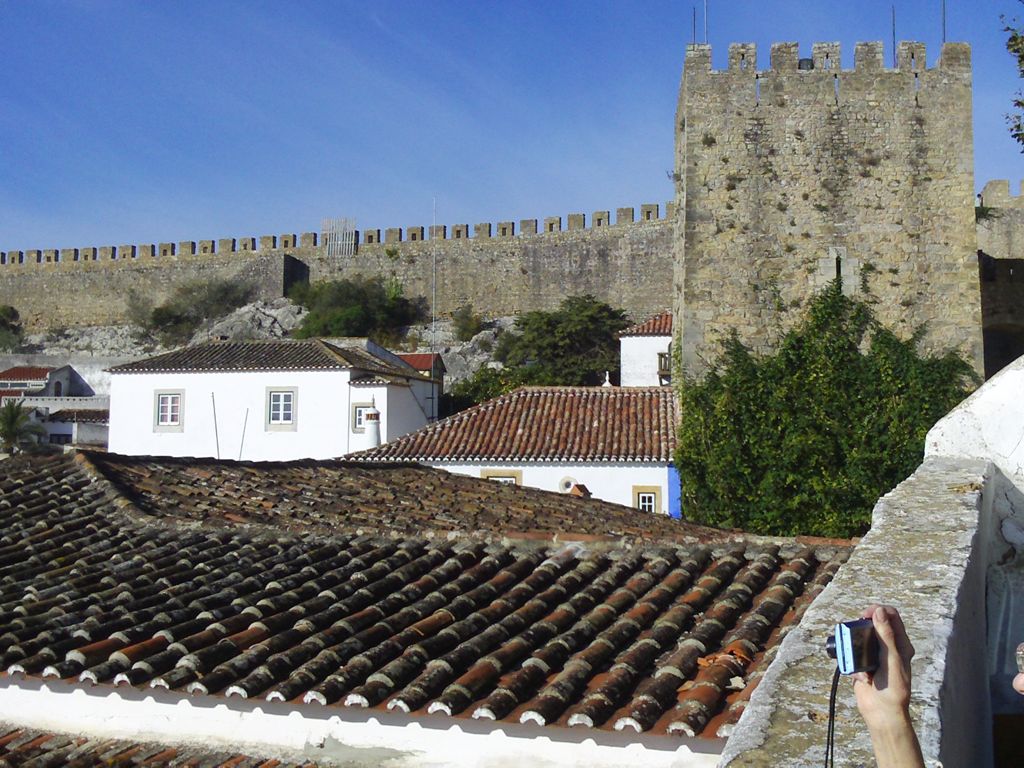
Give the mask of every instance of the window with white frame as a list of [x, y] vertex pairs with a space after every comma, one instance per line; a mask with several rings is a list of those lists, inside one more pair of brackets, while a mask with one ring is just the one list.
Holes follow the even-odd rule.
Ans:
[[509, 469], [483, 469], [480, 473], [481, 478], [485, 479], [489, 479], [500, 483], [514, 485], [522, 485], [522, 471]]
[[154, 431], [179, 432], [183, 430], [183, 415], [182, 411], [183, 395], [182, 390], [165, 390], [155, 392], [154, 411]]
[[660, 488], [656, 486], [633, 486], [633, 491], [634, 507], [643, 512], [661, 512], [660, 499]]
[[296, 426], [297, 392], [296, 388], [280, 387], [268, 387], [266, 394], [266, 411], [265, 426], [270, 431], [294, 431]]
[[357, 403], [352, 406], [352, 432], [363, 433], [366, 427], [366, 413], [375, 408], [372, 403]]

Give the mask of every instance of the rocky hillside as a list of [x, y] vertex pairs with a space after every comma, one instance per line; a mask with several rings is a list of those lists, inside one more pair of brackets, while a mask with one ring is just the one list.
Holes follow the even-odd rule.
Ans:
[[[142, 338], [136, 329], [128, 325], [81, 327], [26, 336], [16, 353], [19, 358], [38, 355], [49, 359], [93, 357], [107, 359], [132, 359], [168, 351], [152, 339]], [[445, 320], [408, 327], [400, 352], [441, 352], [448, 372], [447, 386], [470, 376], [476, 369], [491, 362], [491, 353], [500, 330], [512, 327], [513, 318], [499, 318], [467, 342], [460, 342], [455, 338], [451, 321]], [[258, 301], [242, 307], [199, 330], [191, 339], [192, 343], [214, 339], [244, 340], [286, 337], [300, 325], [307, 310], [285, 298], [270, 301]]]

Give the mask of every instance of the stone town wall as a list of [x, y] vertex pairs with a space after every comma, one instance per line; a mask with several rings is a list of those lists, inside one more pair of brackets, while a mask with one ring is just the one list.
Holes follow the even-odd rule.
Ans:
[[585, 214], [569, 214], [565, 228], [561, 217], [529, 220], [476, 224], [471, 232], [466, 224], [430, 227], [416, 227], [357, 232], [352, 256], [332, 256], [317, 233], [95, 248], [0, 252], [0, 303], [16, 307], [27, 330], [125, 322], [129, 292], [133, 290], [159, 303], [181, 282], [231, 277], [254, 283], [260, 298], [279, 298], [292, 282], [307, 276], [313, 281], [361, 275], [378, 275], [399, 280], [407, 295], [431, 298], [436, 273], [436, 311], [443, 317], [467, 302], [487, 316], [509, 315], [536, 309], [553, 309], [565, 296], [590, 293], [639, 319], [664, 310], [671, 305], [671, 288], [665, 276], [671, 274], [672, 205], [644, 204], [637, 217], [633, 208], [618, 208], [614, 224], [609, 211], [595, 211], [588, 224]]
[[699, 374], [716, 352], [716, 342], [734, 328], [743, 341], [762, 351], [772, 345], [775, 329], [793, 322], [808, 297], [839, 273], [846, 291], [874, 300], [879, 320], [905, 334], [926, 323], [925, 347], [932, 350], [959, 349], [982, 370], [982, 337], [974, 212], [970, 49], [966, 44], [947, 43], [937, 66], [926, 69], [923, 44], [899, 43], [897, 68], [884, 68], [881, 43], [861, 43], [856, 46], [854, 70], [841, 70], [838, 44], [814, 44], [812, 60], [799, 59], [796, 43], [772, 45], [770, 69], [759, 70], [754, 45], [730, 45], [728, 70], [712, 71], [709, 45], [691, 45], [687, 51], [678, 105], [676, 133], [677, 219], [675, 240], [676, 332], [685, 370]]
[[994, 180], [987, 183], [979, 197], [977, 236], [981, 286], [982, 319], [984, 338], [986, 375], [990, 376], [1024, 353], [1024, 196], [1011, 194], [1008, 180]]
[[158, 303], [166, 299], [176, 286], [189, 280], [235, 279], [247, 281], [255, 286], [258, 298], [276, 298], [283, 294], [285, 282], [285, 260], [282, 254], [253, 253], [241, 255], [177, 254], [155, 255], [147, 251], [153, 246], [131, 246], [132, 255], [126, 250], [112, 254], [113, 249], [74, 249], [79, 259], [37, 261], [35, 255], [54, 252], [29, 251], [26, 261], [6, 261], [0, 265], [0, 305], [12, 305], [18, 310], [24, 328], [30, 332], [82, 325], [112, 325], [126, 322], [129, 297], [133, 291]]

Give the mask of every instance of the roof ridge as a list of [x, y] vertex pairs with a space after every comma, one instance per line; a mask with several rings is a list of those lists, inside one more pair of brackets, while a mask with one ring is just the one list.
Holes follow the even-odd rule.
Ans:
[[330, 356], [336, 361], [348, 367], [353, 367], [353, 363], [344, 357], [341, 350], [345, 348], [339, 348], [319, 337], [309, 340], [314, 342], [320, 349]]

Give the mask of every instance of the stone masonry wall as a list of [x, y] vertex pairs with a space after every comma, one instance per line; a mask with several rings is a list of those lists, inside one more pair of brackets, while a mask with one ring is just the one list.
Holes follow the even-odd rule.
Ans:
[[257, 286], [259, 298], [279, 298], [292, 281], [308, 276], [313, 281], [363, 275], [378, 275], [399, 280], [407, 296], [431, 297], [436, 273], [436, 312], [443, 317], [467, 302], [486, 316], [509, 315], [536, 309], [553, 309], [565, 296], [590, 293], [640, 319], [671, 307], [672, 233], [672, 205], [644, 204], [637, 217], [633, 208], [619, 208], [614, 223], [608, 211], [595, 212], [589, 223], [584, 214], [569, 214], [565, 228], [561, 217], [548, 217], [539, 228], [537, 220], [475, 225], [471, 238], [469, 225], [434, 226], [427, 240], [424, 227], [381, 230], [357, 232], [352, 256], [331, 256], [317, 233], [112, 247], [0, 252], [0, 303], [16, 307], [29, 331], [81, 325], [124, 323], [129, 292], [134, 290], [158, 303], [183, 281], [222, 278], [248, 280]]
[[881, 43], [857, 44], [854, 70], [841, 70], [838, 44], [815, 44], [811, 61], [799, 60], [796, 43], [773, 45], [770, 70], [759, 70], [754, 45], [731, 45], [727, 71], [712, 71], [709, 46], [692, 44], [687, 51], [679, 100], [676, 131], [677, 216], [675, 239], [676, 332], [684, 370], [699, 375], [717, 352], [716, 342], [732, 329], [757, 350], [770, 348], [777, 328], [789, 326], [811, 295], [840, 273], [845, 291], [873, 301], [879, 320], [905, 335], [926, 323], [925, 349], [959, 349], [982, 370], [982, 337], [974, 212], [970, 50], [966, 44], [946, 43], [938, 66], [926, 69], [923, 44], [899, 43], [897, 68], [884, 68]]
[[235, 279], [251, 283], [256, 289], [257, 298], [277, 298], [284, 292], [284, 254], [257, 253], [221, 255], [161, 255], [141, 254], [132, 247], [136, 255], [113, 259], [107, 249], [82, 249], [79, 255], [87, 252], [90, 258], [60, 262], [34, 260], [23, 262], [7, 262], [0, 264], [0, 305], [12, 305], [18, 310], [24, 328], [30, 332], [82, 325], [114, 325], [126, 322], [129, 295], [134, 291], [158, 304], [167, 298], [176, 286], [190, 280]]

